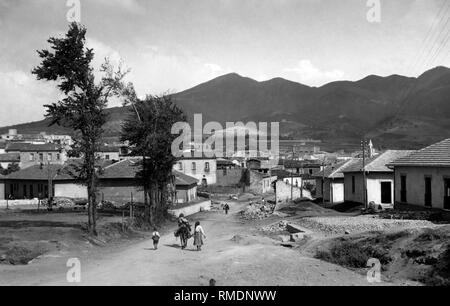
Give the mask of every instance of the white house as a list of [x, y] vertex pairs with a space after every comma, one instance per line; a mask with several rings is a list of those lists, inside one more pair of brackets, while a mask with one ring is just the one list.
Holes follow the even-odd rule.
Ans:
[[401, 204], [407, 204], [431, 208], [450, 209], [450, 138], [430, 146], [392, 162], [388, 166], [394, 170], [395, 180], [395, 202]]
[[216, 158], [203, 156], [204, 157], [180, 157], [172, 169], [197, 179], [199, 185], [212, 185], [216, 184], [217, 180], [216, 172], [217, 168]]
[[386, 166], [388, 164], [395, 160], [406, 156], [412, 153], [414, 151], [389, 150], [375, 157], [367, 159], [364, 167], [366, 183], [364, 185], [363, 159], [359, 158], [355, 159], [343, 170], [344, 176], [344, 200], [349, 202], [364, 203], [365, 201], [364, 190], [367, 189], [367, 203], [394, 205], [394, 171]]
[[353, 163], [353, 160], [346, 160], [348, 161], [339, 162], [335, 164], [325, 167], [325, 169], [319, 172], [314, 176], [316, 179], [316, 198], [323, 198], [325, 202], [333, 203], [341, 203], [345, 201], [344, 192], [344, 175], [343, 171], [349, 166]]

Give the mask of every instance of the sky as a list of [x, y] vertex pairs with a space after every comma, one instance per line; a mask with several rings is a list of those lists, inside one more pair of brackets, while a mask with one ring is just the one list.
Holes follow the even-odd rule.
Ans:
[[[87, 27], [88, 46], [94, 49], [96, 55], [93, 64], [97, 69], [106, 56], [116, 63], [122, 61], [126, 67], [131, 69], [128, 80], [134, 83], [139, 95], [182, 91], [221, 75], [233, 72], [261, 81], [280, 77], [311, 86], [320, 86], [336, 80], [358, 80], [372, 74], [387, 76], [393, 74], [416, 76], [435, 66], [450, 66], [449, 44], [446, 38], [450, 37], [450, 1], [442, 0], [143, 0], [0, 0], [0, 106], [0, 126], [33, 121], [42, 119], [45, 112], [44, 104], [57, 101], [59, 95], [54, 84], [36, 80], [30, 72], [40, 61], [35, 51], [49, 47], [46, 41], [50, 36], [63, 36], [68, 27], [68, 17], [79, 8], [80, 22]], [[118, 106], [121, 102], [113, 101], [110, 106]]]

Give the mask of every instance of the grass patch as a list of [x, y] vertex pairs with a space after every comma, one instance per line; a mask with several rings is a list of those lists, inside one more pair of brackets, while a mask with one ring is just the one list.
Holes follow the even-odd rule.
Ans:
[[37, 249], [31, 249], [24, 247], [18, 246], [14, 246], [6, 251], [2, 259], [3, 262], [8, 263], [12, 265], [27, 265], [30, 261], [39, 256], [45, 253], [45, 250], [40, 249], [36, 248]]
[[388, 251], [379, 247], [359, 242], [349, 241], [335, 241], [328, 250], [321, 250], [316, 253], [315, 258], [350, 268], [365, 268], [369, 259], [374, 258], [378, 259], [382, 265], [388, 265], [392, 260], [388, 254]]

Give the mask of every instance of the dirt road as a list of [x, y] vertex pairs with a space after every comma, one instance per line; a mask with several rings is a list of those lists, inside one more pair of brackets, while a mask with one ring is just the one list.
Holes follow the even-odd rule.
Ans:
[[370, 285], [364, 276], [338, 266], [300, 255], [298, 251], [282, 247], [275, 240], [259, 235], [251, 224], [238, 218], [237, 214], [245, 204], [232, 203], [229, 215], [219, 212], [205, 212], [189, 218], [193, 221], [200, 220], [207, 236], [206, 243], [201, 252], [195, 251], [191, 239], [187, 250], [180, 250], [178, 240], [170, 233], [162, 236], [159, 249], [154, 252], [151, 239], [135, 243], [112, 250], [91, 251], [80, 254], [56, 254], [41, 258], [27, 266], [0, 266], [0, 285], [78, 285], [66, 282], [66, 274], [68, 270], [66, 266], [67, 259], [75, 256], [81, 260], [81, 285], [208, 285], [210, 279], [214, 278], [218, 285], [230, 285], [234, 286], [253, 285]]

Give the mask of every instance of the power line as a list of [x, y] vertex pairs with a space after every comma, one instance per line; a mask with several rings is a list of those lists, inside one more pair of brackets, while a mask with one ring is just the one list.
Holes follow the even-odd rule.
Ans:
[[[431, 59], [432, 60], [427, 63], [428, 65], [428, 66], [433, 64], [436, 60], [441, 54], [442, 50], [446, 48], [445, 47], [449, 41], [450, 39], [450, 29], [449, 29], [441, 42], [440, 46], [437, 48]], [[450, 20], [450, 17], [447, 23], [447, 25]]]
[[[433, 23], [422, 45], [423, 47], [415, 64], [413, 70], [420, 68], [429, 60], [431, 54], [435, 48], [436, 43], [439, 41], [439, 38], [443, 32], [443, 31], [448, 23], [449, 19], [447, 17], [447, 22], [436, 37], [433, 32], [438, 29], [440, 24], [445, 20], [445, 16], [449, 13], [450, 9], [450, 5], [448, 5], [450, 1], [444, 0], [444, 4], [440, 7], [439, 13]], [[430, 48], [427, 47], [430, 46]]]
[[416, 67], [418, 63], [418, 62], [423, 55], [426, 49], [426, 44], [429, 39], [432, 35], [431, 35], [435, 27], [439, 24], [441, 16], [444, 11], [445, 6], [449, 3], [447, 0], [443, 0], [442, 6], [441, 6], [437, 12], [436, 16], [433, 21], [427, 33], [422, 42], [419, 50], [416, 54], [411, 63], [413, 69], [414, 71]]

